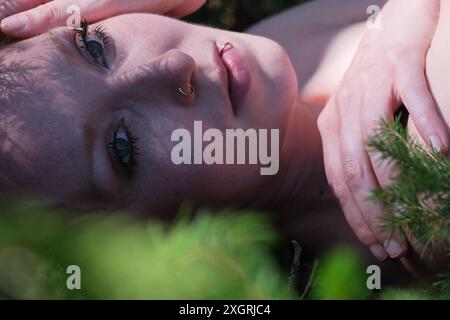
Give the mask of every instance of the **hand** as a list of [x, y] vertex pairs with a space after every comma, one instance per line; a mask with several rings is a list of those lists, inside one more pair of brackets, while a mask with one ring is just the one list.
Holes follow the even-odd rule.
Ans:
[[93, 23], [119, 14], [142, 12], [164, 14], [176, 16], [182, 16], [193, 12], [202, 6], [206, 0], [95, 0], [3, 0], [0, 9], [1, 28], [4, 33], [9, 36], [19, 38], [31, 37], [45, 32], [53, 28], [65, 25], [70, 15], [66, 10], [72, 5], [77, 5], [81, 10], [81, 14], [88, 22]]
[[394, 174], [393, 169], [380, 161], [378, 154], [367, 152], [366, 142], [378, 127], [380, 118], [393, 119], [393, 115], [402, 103], [406, 106], [413, 121], [423, 139], [438, 149], [446, 151], [448, 147], [447, 127], [439, 115], [427, 85], [425, 74], [425, 58], [433, 37], [439, 14], [440, 0], [389, 0], [381, 13], [381, 30], [367, 30], [355, 57], [337, 89], [319, 117], [318, 124], [322, 137], [327, 178], [338, 198], [348, 222], [361, 242], [369, 248], [375, 256], [382, 260], [389, 256], [395, 258], [404, 256], [407, 246], [402, 237], [390, 234], [381, 230], [383, 215], [387, 213], [381, 205], [368, 200], [373, 190], [381, 186], [386, 186]]

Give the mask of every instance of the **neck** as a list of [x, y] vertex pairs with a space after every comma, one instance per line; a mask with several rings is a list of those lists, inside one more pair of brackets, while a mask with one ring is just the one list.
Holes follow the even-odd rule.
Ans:
[[327, 184], [323, 162], [322, 149], [320, 135], [316, 124], [321, 108], [316, 106], [308, 106], [298, 101], [297, 105], [293, 110], [287, 132], [281, 150], [281, 162], [279, 176], [276, 188], [271, 188], [275, 193], [272, 197], [271, 207], [276, 208], [288, 206], [299, 206], [305, 201], [321, 197], [330, 192]]

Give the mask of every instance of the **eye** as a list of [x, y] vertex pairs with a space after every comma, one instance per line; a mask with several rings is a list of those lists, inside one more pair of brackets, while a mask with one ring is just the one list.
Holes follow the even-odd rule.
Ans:
[[89, 62], [98, 64], [104, 68], [108, 68], [106, 56], [109, 46], [109, 37], [106, 32], [102, 26], [96, 26], [90, 33], [87, 22], [83, 22], [80, 27], [76, 32], [75, 36], [75, 40], [77, 47], [84, 58]]
[[92, 40], [88, 39], [90, 40], [87, 40], [85, 46], [88, 53], [96, 60], [102, 57], [104, 53], [104, 48], [103, 43], [94, 39]]
[[122, 122], [120, 126], [114, 133], [112, 141], [108, 145], [109, 149], [113, 151], [113, 155], [120, 166], [125, 170], [128, 175], [130, 175], [133, 167], [135, 164], [135, 158], [137, 154], [137, 147], [136, 145], [137, 139], [132, 136], [128, 128], [126, 128]]

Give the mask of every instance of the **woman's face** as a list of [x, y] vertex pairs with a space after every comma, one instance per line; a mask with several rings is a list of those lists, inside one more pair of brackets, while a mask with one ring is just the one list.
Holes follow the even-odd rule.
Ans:
[[[17, 84], [6, 90], [0, 77], [1, 125], [2, 179], [13, 188], [24, 189], [50, 196], [58, 201], [74, 203], [103, 203], [109, 207], [126, 206], [134, 210], [172, 210], [185, 199], [212, 205], [237, 205], [255, 201], [273, 177], [260, 176], [260, 165], [175, 165], [171, 158], [172, 148], [178, 143], [171, 140], [173, 130], [185, 128], [193, 135], [194, 121], [202, 121], [203, 130], [214, 128], [221, 130], [238, 128], [280, 129], [280, 147], [286, 132], [290, 112], [295, 105], [297, 82], [288, 57], [280, 46], [265, 38], [219, 30], [190, 24], [160, 16], [144, 14], [135, 14], [116, 17], [102, 22], [100, 28], [91, 25], [86, 38], [67, 28], [56, 29], [49, 33], [11, 45], [0, 53], [4, 77]], [[181, 95], [179, 88], [189, 93], [189, 83], [196, 89], [193, 96]], [[220, 48], [229, 41], [234, 47], [227, 46], [223, 57], [219, 55]], [[227, 70], [223, 61], [230, 63]]]

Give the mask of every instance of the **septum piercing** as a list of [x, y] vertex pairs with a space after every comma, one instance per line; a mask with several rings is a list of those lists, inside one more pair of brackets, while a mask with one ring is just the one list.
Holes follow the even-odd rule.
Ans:
[[230, 42], [226, 42], [221, 48], [219, 52], [219, 55], [222, 56], [225, 51], [234, 48], [233, 44]]
[[190, 90], [189, 92], [185, 92], [180, 86], [178, 89], [179, 93], [180, 93], [184, 96], [189, 97], [194, 95], [195, 94], [195, 90], [193, 86], [191, 85], [193, 84], [189, 84], [189, 90]]

